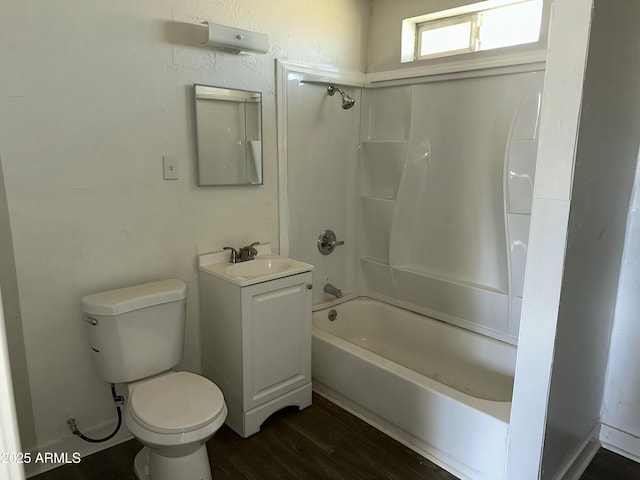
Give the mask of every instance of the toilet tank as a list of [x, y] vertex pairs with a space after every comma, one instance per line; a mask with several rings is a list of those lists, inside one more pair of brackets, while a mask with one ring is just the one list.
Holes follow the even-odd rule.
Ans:
[[169, 370], [182, 360], [185, 322], [186, 283], [178, 278], [160, 281], [92, 294], [82, 298], [82, 307], [84, 312], [84, 319], [88, 326], [90, 346], [95, 357], [101, 377], [109, 383], [126, 383], [154, 375]]

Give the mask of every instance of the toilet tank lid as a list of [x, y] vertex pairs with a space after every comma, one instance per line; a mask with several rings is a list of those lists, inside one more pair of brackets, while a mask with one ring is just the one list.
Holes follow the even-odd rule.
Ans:
[[186, 283], [179, 279], [169, 279], [160, 281], [111, 290], [89, 295], [82, 298], [83, 311], [90, 314], [101, 315], [117, 315], [147, 307], [184, 299], [186, 295]]

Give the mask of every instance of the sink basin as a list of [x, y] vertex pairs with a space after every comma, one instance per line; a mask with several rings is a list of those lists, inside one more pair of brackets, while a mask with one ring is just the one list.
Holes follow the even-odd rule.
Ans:
[[276, 274], [287, 270], [291, 264], [291, 260], [281, 259], [257, 259], [231, 265], [225, 269], [225, 274], [238, 277], [246, 277], [266, 275]]

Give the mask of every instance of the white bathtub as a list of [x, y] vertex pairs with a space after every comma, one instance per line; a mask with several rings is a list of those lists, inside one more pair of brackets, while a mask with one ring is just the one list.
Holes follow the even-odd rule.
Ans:
[[[361, 297], [333, 307], [315, 311], [313, 315], [313, 351], [312, 368], [314, 389], [343, 406], [460, 478], [496, 480], [503, 477], [516, 352], [514, 346], [396, 307], [367, 298]], [[329, 321], [328, 314], [333, 309], [337, 314], [335, 321]]]

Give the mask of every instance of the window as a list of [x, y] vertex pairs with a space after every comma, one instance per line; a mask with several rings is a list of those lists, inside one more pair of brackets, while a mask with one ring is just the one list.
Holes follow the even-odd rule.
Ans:
[[475, 26], [474, 17], [468, 16], [464, 16], [433, 22], [427, 22], [420, 25], [417, 37], [418, 47], [417, 45], [418, 58], [430, 57], [444, 53], [453, 54], [468, 52], [473, 51], [472, 45], [473, 39], [473, 31]]
[[[506, 47], [535, 42], [539, 40], [542, 20], [543, 0], [490, 0], [463, 7], [405, 20], [403, 24], [403, 44], [402, 61], [419, 60]], [[413, 31], [413, 35], [407, 35], [407, 28]], [[410, 40], [412, 45], [405, 44]]]

